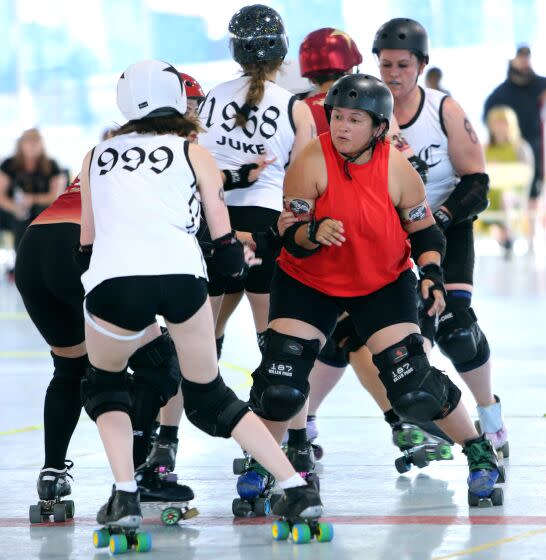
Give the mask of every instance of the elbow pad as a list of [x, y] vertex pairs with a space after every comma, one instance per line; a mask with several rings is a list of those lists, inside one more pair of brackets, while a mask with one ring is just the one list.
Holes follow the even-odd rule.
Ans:
[[307, 223], [297, 222], [296, 223], [287, 228], [282, 238], [284, 248], [296, 258], [305, 258], [310, 256], [317, 252], [320, 248], [320, 245], [313, 249], [307, 249], [297, 243], [295, 239], [296, 232], [301, 226], [307, 227]]
[[420, 256], [424, 253], [430, 251], [434, 251], [439, 253], [441, 257], [442, 262], [444, 258], [446, 249], [446, 239], [440, 228], [435, 224], [434, 224], [426, 228], [409, 234], [409, 238], [411, 245], [411, 257], [417, 265]]
[[484, 173], [476, 173], [462, 176], [460, 181], [450, 196], [442, 205], [449, 211], [452, 216], [452, 222], [457, 223], [476, 216], [487, 208], [489, 204], [488, 196], [489, 186], [489, 176]]

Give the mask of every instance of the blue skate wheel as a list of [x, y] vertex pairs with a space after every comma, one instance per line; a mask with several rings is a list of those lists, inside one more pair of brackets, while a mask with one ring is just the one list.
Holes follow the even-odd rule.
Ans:
[[290, 528], [288, 522], [284, 521], [275, 521], [272, 526], [272, 535], [274, 539], [278, 541], [282, 541], [287, 539], [290, 533]]
[[319, 523], [317, 529], [317, 542], [329, 542], [333, 539], [334, 535], [334, 526], [330, 523]]
[[309, 525], [301, 523], [293, 525], [295, 526], [292, 529], [292, 536], [294, 543], [299, 544], [305, 544], [311, 541], [311, 531]]
[[110, 534], [107, 529], [101, 529], [93, 531], [93, 543], [95, 548], [103, 548], [109, 546]]
[[110, 537], [109, 546], [110, 551], [113, 555], [122, 554], [128, 551], [128, 544], [127, 539], [125, 534], [115, 534]]
[[136, 533], [136, 548], [135, 546], [137, 552], [147, 552], [151, 550], [152, 546], [152, 538], [149, 532]]

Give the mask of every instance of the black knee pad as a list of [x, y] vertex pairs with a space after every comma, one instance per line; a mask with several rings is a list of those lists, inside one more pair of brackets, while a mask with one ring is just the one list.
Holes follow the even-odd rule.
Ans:
[[174, 344], [168, 333], [165, 329], [161, 335], [139, 349], [129, 358], [128, 365], [134, 371], [133, 379], [135, 384], [141, 384], [156, 392], [159, 396], [161, 406], [165, 405], [177, 392], [182, 378]]
[[204, 384], [195, 383], [182, 378], [182, 390], [186, 415], [189, 421], [197, 427], [211, 436], [227, 438], [231, 437], [231, 433], [242, 417], [250, 411], [248, 404], [240, 400], [230, 388], [226, 386], [221, 376], [219, 374], [212, 382]]
[[130, 391], [130, 384], [129, 375], [126, 369], [119, 372], [110, 372], [97, 368], [90, 364], [86, 375], [81, 382], [81, 399], [87, 413], [94, 422], [102, 413], [113, 411], [121, 411], [130, 414], [132, 409], [132, 401]]
[[72, 388], [79, 388], [82, 379], [85, 375], [89, 364], [87, 355], [77, 358], [69, 358], [59, 356], [51, 352], [51, 355], [53, 359], [54, 367], [53, 377], [49, 386]]
[[457, 406], [461, 396], [461, 392], [445, 374], [430, 365], [423, 349], [423, 336], [416, 334], [411, 334], [397, 344], [390, 347], [378, 354], [373, 356], [373, 362], [379, 370], [379, 376], [385, 387], [393, 409], [399, 416], [418, 422], [422, 422], [444, 418]]
[[471, 307], [459, 306], [452, 306], [448, 298], [448, 304], [444, 313], [440, 316], [436, 339], [438, 346], [443, 354], [450, 359], [458, 372], [463, 373], [479, 367], [487, 362], [490, 356], [490, 349], [486, 337], [479, 327], [475, 313]]
[[329, 366], [340, 368], [345, 368], [348, 364], [348, 353], [345, 345], [338, 346], [331, 336], [327, 340], [324, 346], [320, 351], [317, 357], [317, 360]]
[[264, 349], [261, 364], [253, 374], [253, 384], [250, 394], [250, 403], [257, 414], [266, 419], [276, 421], [287, 421], [298, 413], [304, 405], [309, 393], [309, 387], [308, 378], [320, 348], [319, 339], [308, 340], [282, 334], [270, 329], [266, 330]]

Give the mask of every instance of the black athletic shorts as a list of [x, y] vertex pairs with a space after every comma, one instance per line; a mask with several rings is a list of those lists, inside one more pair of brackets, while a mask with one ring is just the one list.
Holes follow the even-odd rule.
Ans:
[[[473, 285], [473, 276], [475, 260], [473, 225], [473, 220], [469, 219], [449, 227], [445, 233], [447, 243], [446, 248], [446, 255], [442, 264], [446, 284], [453, 283], [463, 283]], [[433, 342], [436, 329], [436, 317], [429, 317], [420, 302], [419, 316], [421, 332], [423, 336]]]
[[205, 278], [197, 278], [193, 275], [179, 274], [168, 275], [119, 277], [103, 281], [88, 294], [85, 301], [86, 309], [93, 315], [117, 326], [132, 331], [140, 331], [156, 321], [156, 315], [161, 315], [168, 321], [175, 324], [184, 322], [193, 316], [207, 300], [207, 286]]
[[397, 280], [368, 295], [355, 297], [336, 297], [327, 295], [303, 284], [287, 274], [277, 265], [275, 269], [271, 287], [271, 294], [269, 320], [284, 318], [297, 319], [312, 325], [318, 329], [328, 338], [334, 330], [339, 315], [343, 310], [349, 313], [354, 323], [358, 336], [365, 342], [376, 332], [386, 327], [403, 322], [418, 324], [416, 292], [416, 278], [411, 270], [404, 271]]
[[80, 225], [70, 223], [55, 223], [30, 226], [23, 235], [18, 249], [15, 270], [15, 278], [16, 284], [31, 319], [43, 337], [50, 346], [65, 347], [73, 346], [84, 342], [84, 322], [82, 306], [84, 293], [80, 278], [81, 271], [74, 259], [74, 250], [78, 246], [80, 237]]
[[[250, 268], [245, 278], [241, 279], [236, 279], [209, 273], [209, 295], [218, 296], [224, 294], [238, 293], [244, 291], [260, 294], [269, 294], [270, 286], [276, 259], [281, 250], [268, 250], [262, 258], [262, 264]], [[254, 233], [267, 231], [268, 228], [277, 222], [280, 213], [271, 209], [259, 207], [246, 207], [228, 206], [231, 225], [234, 230]]]

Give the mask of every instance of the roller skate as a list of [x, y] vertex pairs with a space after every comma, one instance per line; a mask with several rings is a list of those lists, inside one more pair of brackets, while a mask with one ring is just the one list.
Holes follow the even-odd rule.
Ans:
[[37, 483], [37, 489], [39, 500], [38, 505], [31, 505], [29, 509], [29, 519], [31, 524], [49, 522], [52, 515], [54, 522], [64, 522], [68, 519], [72, 519], [74, 515], [74, 502], [71, 500], [62, 501], [61, 498], [71, 494], [71, 487], [67, 478], [73, 478], [68, 472], [73, 466], [73, 461], [65, 461], [65, 469], [43, 468], [40, 472]]
[[393, 436], [393, 442], [404, 454], [395, 460], [395, 467], [400, 474], [408, 472], [414, 464], [419, 468], [423, 468], [429, 465], [431, 461], [449, 460], [453, 459], [452, 449], [453, 441], [432, 422], [421, 423], [420, 425], [403, 421], [391, 410], [385, 413], [385, 418], [391, 427]]
[[197, 508], [189, 507], [189, 502], [194, 499], [194, 493], [190, 487], [178, 483], [178, 477], [175, 473], [171, 472], [164, 466], [151, 466], [147, 462], [139, 467], [134, 474], [140, 494], [140, 500], [144, 510], [151, 510], [154, 515], [158, 514], [163, 524], [168, 525], [175, 525], [181, 520], [187, 520], [199, 515]]
[[272, 535], [275, 540], [286, 540], [291, 533], [293, 542], [297, 544], [306, 544], [314, 537], [320, 542], [328, 542], [333, 539], [334, 531], [332, 524], [319, 522], [319, 518], [322, 514], [323, 509], [318, 490], [314, 485], [307, 483], [308, 485], [286, 489], [283, 496], [273, 505], [273, 514], [281, 517], [272, 526]]
[[286, 454], [295, 471], [299, 473], [306, 481], [315, 484], [318, 490], [320, 490], [320, 484], [319, 479], [315, 471], [315, 459], [312, 446], [309, 440], [301, 444], [292, 445], [287, 442], [286, 450]]
[[463, 452], [467, 457], [470, 472], [467, 480], [468, 484], [468, 504], [472, 507], [487, 507], [503, 505], [503, 493], [502, 488], [494, 487], [496, 483], [505, 481], [504, 471], [503, 467], [499, 465], [496, 453], [490, 441], [483, 434], [480, 437], [467, 441], [463, 448]]
[[487, 438], [491, 441], [500, 459], [509, 458], [509, 443], [507, 439], [507, 430], [502, 417], [501, 405], [499, 397], [494, 394], [495, 403], [485, 407], [477, 406], [479, 420], [475, 422], [475, 426], [479, 434], [484, 433]]
[[324, 451], [322, 446], [318, 444], [314, 443], [318, 436], [318, 430], [316, 418], [316, 415], [307, 415], [307, 422], [306, 426], [308, 438], [311, 444], [313, 451], [315, 460], [320, 461], [324, 455]]
[[107, 503], [101, 507], [97, 515], [97, 522], [105, 528], [95, 530], [93, 534], [93, 543], [96, 548], [103, 548], [108, 546], [112, 554], [122, 554], [133, 548], [138, 552], [148, 552], [152, 547], [151, 533], [145, 532], [137, 532], [142, 520], [142, 515], [138, 492], [128, 492], [116, 490], [114, 485], [112, 493]]
[[263, 467], [245, 452], [245, 457], [234, 459], [233, 466], [233, 473], [240, 475], [237, 482], [237, 491], [240, 497], [234, 499], [232, 503], [232, 511], [235, 517], [252, 517], [265, 516], [269, 515], [272, 506], [271, 501], [276, 498], [272, 495], [272, 489], [275, 483], [274, 477]]
[[178, 444], [178, 442], [169, 441], [169, 442], [156, 439], [153, 445], [146, 461], [146, 464], [151, 467], [162, 467], [170, 472], [174, 471], [175, 467]]

